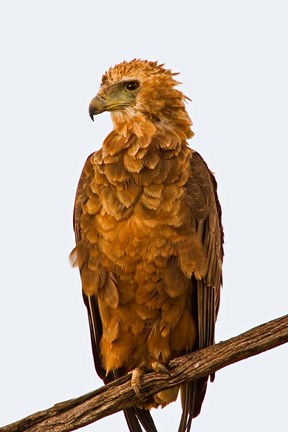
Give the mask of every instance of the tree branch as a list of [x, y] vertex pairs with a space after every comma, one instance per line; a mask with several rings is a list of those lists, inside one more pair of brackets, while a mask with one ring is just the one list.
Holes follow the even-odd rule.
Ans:
[[[148, 373], [141, 380], [141, 390], [143, 401], [158, 392], [201, 377], [209, 375], [224, 367], [288, 342], [288, 314], [252, 329], [240, 335], [202, 350], [173, 360], [169, 365], [171, 376]], [[12, 424], [0, 428], [0, 432], [40, 432], [61, 432], [75, 430], [102, 418], [134, 405], [138, 402], [130, 383], [131, 375], [127, 375], [107, 385], [80, 397], [57, 404], [50, 408], [31, 415]]]

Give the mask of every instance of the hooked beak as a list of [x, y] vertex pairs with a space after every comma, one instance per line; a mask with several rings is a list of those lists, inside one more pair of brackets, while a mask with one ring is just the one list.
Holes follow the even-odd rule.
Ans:
[[100, 114], [101, 113], [107, 110], [106, 105], [106, 100], [97, 95], [91, 101], [89, 107], [89, 115], [91, 118], [93, 122], [94, 120], [94, 115]]

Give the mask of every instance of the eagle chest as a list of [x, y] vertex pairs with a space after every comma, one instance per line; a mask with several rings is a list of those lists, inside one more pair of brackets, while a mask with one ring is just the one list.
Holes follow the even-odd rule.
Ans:
[[[160, 267], [166, 264], [167, 258], [177, 255], [177, 243], [183, 235], [183, 227], [189, 218], [185, 197], [184, 185], [180, 181], [183, 176], [183, 169], [175, 157], [169, 160], [158, 157], [157, 164], [152, 169], [143, 165], [142, 160], [139, 173], [139, 159], [130, 158], [128, 164], [124, 154], [113, 158], [105, 158], [99, 163], [94, 163], [94, 177], [91, 182], [91, 193], [85, 208], [90, 206], [94, 214], [90, 221], [93, 226], [98, 241], [92, 246], [99, 249], [106, 270], [111, 271], [116, 268], [119, 274], [127, 271], [134, 272], [136, 267], [140, 262], [147, 263], [147, 269], [158, 262]], [[185, 170], [188, 178], [189, 165]]]
[[[189, 217], [183, 180], [189, 176], [189, 170], [179, 166], [177, 158], [159, 160], [154, 170], [144, 167], [138, 172], [128, 170], [123, 159], [119, 159], [114, 163], [94, 163], [93, 169], [94, 175], [89, 185], [88, 199], [84, 205], [83, 220], [88, 222], [89, 228], [86, 227], [86, 236], [89, 241], [89, 255], [88, 262], [96, 262], [95, 271], [102, 272], [102, 277], [98, 278], [99, 286], [96, 293], [103, 325], [103, 335], [101, 345], [103, 360], [107, 370], [124, 366], [118, 358], [135, 356], [135, 365], [144, 352], [120, 354], [117, 350], [127, 349], [132, 339], [136, 337], [135, 346], [147, 346], [146, 354], [150, 358], [166, 360], [170, 358], [172, 351], [179, 352], [191, 343], [194, 326], [187, 309], [190, 281], [192, 269], [187, 271], [186, 261], [191, 266], [189, 254], [190, 244], [187, 221]], [[110, 354], [113, 345], [113, 355]]]

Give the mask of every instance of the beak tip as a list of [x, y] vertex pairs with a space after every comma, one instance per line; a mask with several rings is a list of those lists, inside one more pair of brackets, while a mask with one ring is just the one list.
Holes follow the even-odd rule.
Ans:
[[89, 108], [89, 115], [92, 120], [93, 122], [94, 120], [94, 116], [99, 114], [106, 110], [105, 104], [105, 100], [102, 98], [98, 96], [95, 96], [90, 103]]

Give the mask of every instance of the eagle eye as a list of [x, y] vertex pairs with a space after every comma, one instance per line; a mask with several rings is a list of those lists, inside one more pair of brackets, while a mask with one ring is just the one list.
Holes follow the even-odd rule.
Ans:
[[139, 88], [139, 82], [137, 81], [130, 81], [125, 84], [125, 89], [129, 91], [133, 91]]

